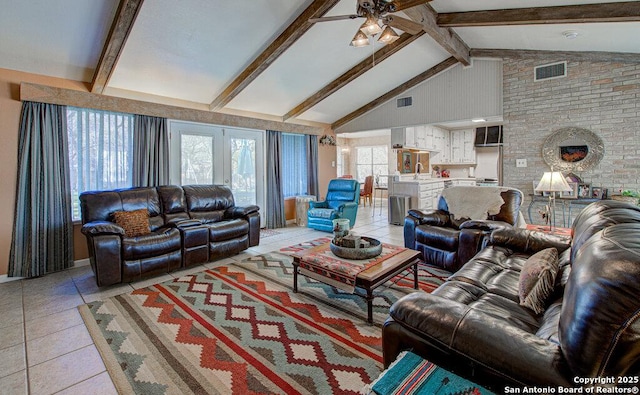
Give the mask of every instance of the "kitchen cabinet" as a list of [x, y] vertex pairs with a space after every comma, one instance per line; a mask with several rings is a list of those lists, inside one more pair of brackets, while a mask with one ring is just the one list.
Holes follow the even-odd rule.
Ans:
[[445, 164], [451, 162], [450, 153], [450, 135], [449, 131], [437, 128], [433, 128], [432, 131], [432, 137], [434, 149], [437, 153], [432, 156], [432, 164]]
[[415, 127], [408, 127], [404, 128], [391, 128], [391, 140], [392, 148], [396, 149], [407, 148], [418, 148], [416, 144], [415, 135]]
[[476, 160], [475, 155], [475, 134], [473, 130], [455, 130], [450, 132], [451, 140], [451, 163], [475, 163]]
[[433, 136], [432, 129], [427, 125], [420, 125], [401, 128], [391, 128], [391, 144], [394, 149], [398, 149], [402, 148], [407, 149], [416, 149], [430, 151], [434, 151]]

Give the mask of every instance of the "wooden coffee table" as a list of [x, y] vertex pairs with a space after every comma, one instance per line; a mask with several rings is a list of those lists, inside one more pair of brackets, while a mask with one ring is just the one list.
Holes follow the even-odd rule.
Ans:
[[[414, 289], [418, 289], [418, 270], [417, 265], [419, 261], [420, 252], [402, 247], [402, 251], [386, 258], [382, 258], [376, 264], [357, 274], [355, 280], [355, 287], [366, 290], [367, 312], [367, 320], [369, 324], [373, 322], [372, 302], [374, 298], [373, 294], [373, 290], [404, 271], [412, 267], [414, 272]], [[327, 243], [305, 250], [299, 252], [293, 255], [294, 260], [293, 290], [296, 294], [298, 290], [297, 284], [298, 280], [299, 266], [305, 259], [313, 253], [316, 257], [315, 265], [318, 265], [317, 256], [318, 252], [324, 252], [329, 250], [330, 243]], [[314, 279], [324, 282], [322, 276], [316, 273]], [[328, 277], [326, 283], [331, 285]]]

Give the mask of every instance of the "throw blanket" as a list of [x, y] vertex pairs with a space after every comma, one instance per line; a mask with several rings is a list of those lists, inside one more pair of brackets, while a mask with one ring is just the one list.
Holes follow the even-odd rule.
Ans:
[[504, 188], [494, 187], [459, 186], [448, 188], [443, 190], [442, 195], [446, 202], [450, 212], [456, 220], [465, 218], [473, 220], [483, 220], [488, 218], [488, 215], [494, 215], [499, 213], [500, 209], [504, 202], [500, 194]]
[[384, 243], [382, 243], [382, 253], [378, 256], [370, 259], [360, 260], [351, 260], [338, 257], [333, 254], [330, 250], [330, 242], [296, 254], [301, 258], [299, 265], [299, 270], [301, 274], [319, 281], [333, 286], [346, 292], [353, 293], [355, 289], [356, 278], [359, 273], [373, 266], [378, 264], [391, 257], [405, 250], [405, 248]]

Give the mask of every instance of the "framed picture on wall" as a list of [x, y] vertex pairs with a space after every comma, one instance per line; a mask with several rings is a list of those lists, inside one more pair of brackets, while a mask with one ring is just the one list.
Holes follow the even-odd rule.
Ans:
[[578, 186], [578, 198], [591, 198], [591, 191], [590, 184], [586, 183], [579, 183]]
[[570, 191], [562, 192], [561, 195], [562, 198], [574, 199], [578, 198], [578, 183], [576, 182], [568, 182], [569, 186], [573, 189]]
[[603, 197], [603, 188], [601, 187], [592, 187], [591, 190], [591, 197], [597, 199], [602, 199]]
[[410, 152], [403, 152], [402, 155], [402, 173], [411, 173], [413, 172], [413, 168], [412, 157]]

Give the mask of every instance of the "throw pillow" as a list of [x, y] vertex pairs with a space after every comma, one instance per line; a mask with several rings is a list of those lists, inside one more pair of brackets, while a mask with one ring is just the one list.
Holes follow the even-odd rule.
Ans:
[[148, 234], [150, 233], [148, 209], [138, 209], [140, 210], [114, 212], [113, 215], [115, 223], [123, 228], [127, 237], [134, 237]]
[[545, 309], [547, 300], [553, 291], [558, 269], [558, 253], [556, 248], [548, 248], [538, 252], [527, 259], [522, 268], [519, 279], [519, 293], [520, 305], [528, 308], [532, 310], [537, 314], [543, 313]]

